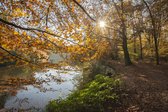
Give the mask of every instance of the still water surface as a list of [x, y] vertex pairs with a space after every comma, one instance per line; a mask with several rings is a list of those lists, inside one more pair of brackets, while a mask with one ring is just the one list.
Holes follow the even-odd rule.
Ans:
[[[11, 73], [7, 74], [9, 72], [8, 70], [7, 73], [3, 73], [6, 75], [1, 75], [3, 74], [2, 70], [0, 73], [0, 77], [1, 79], [5, 78], [14, 77], [34, 77], [37, 83], [39, 84], [22, 85], [24, 89], [18, 89], [16, 95], [13, 96], [13, 95], [8, 94], [5, 99], [3, 108], [10, 109], [8, 110], [15, 111], [22, 110], [45, 111], [46, 106], [51, 100], [61, 98], [66, 98], [72, 91], [76, 89], [76, 85], [78, 85], [82, 75], [80, 74], [82, 74], [81, 70], [73, 68], [74, 67], [63, 67], [63, 69], [55, 70], [57, 69], [48, 69], [41, 71], [37, 71], [33, 73], [31, 70], [22, 70], [20, 73], [20, 71], [15, 74], [14, 74], [16, 69], [13, 69], [13, 72], [10, 68], [10, 72]], [[40, 85], [39, 83], [40, 81]]]

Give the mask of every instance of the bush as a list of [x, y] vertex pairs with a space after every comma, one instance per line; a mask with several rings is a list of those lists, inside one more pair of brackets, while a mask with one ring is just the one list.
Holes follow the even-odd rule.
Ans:
[[89, 83], [85, 85], [83, 89], [82, 90], [78, 90], [73, 93], [68, 97], [65, 99], [60, 99], [52, 101], [51, 101], [47, 107], [47, 110], [50, 112], [103, 112], [108, 108], [112, 108], [116, 106], [119, 102], [119, 98], [118, 93], [119, 95], [119, 90], [120, 80], [101, 75], [96, 75], [95, 79]]

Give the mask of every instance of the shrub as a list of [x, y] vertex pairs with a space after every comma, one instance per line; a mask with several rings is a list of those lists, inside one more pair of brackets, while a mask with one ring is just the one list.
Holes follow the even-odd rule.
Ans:
[[82, 90], [78, 90], [71, 94], [70, 96], [65, 99], [60, 99], [52, 101], [51, 101], [47, 107], [47, 110], [50, 112], [104, 112], [106, 109], [111, 107], [112, 108], [116, 106], [117, 103], [118, 105], [119, 95], [118, 97], [119, 92], [119, 88], [118, 88], [120, 84], [120, 80], [118, 79], [111, 78], [107, 76], [100, 75], [96, 75], [95, 79], [89, 83], [85, 85], [83, 89]]

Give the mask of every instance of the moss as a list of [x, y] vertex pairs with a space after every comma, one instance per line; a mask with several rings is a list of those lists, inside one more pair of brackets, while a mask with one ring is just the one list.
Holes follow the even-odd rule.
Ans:
[[109, 76], [100, 75], [96, 75], [95, 79], [84, 86], [84, 88], [80, 90], [78, 90], [73, 93], [68, 97], [65, 99], [60, 99], [52, 101], [48, 104], [47, 109], [50, 112], [89, 112], [105, 112], [107, 108], [111, 108], [114, 109], [115, 107], [119, 102], [119, 89], [120, 83], [121, 83], [119, 79], [111, 78], [107, 77]]

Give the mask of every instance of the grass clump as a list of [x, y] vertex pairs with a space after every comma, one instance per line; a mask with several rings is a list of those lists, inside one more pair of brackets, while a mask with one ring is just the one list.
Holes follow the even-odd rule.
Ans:
[[107, 76], [101, 75], [96, 75], [95, 79], [84, 86], [84, 88], [80, 90], [77, 90], [70, 95], [70, 96], [65, 99], [60, 99], [52, 101], [51, 101], [47, 107], [47, 110], [50, 112], [105, 112], [106, 110], [111, 108], [112, 111], [119, 103], [119, 89], [120, 83], [121, 83], [119, 79], [111, 78]]

